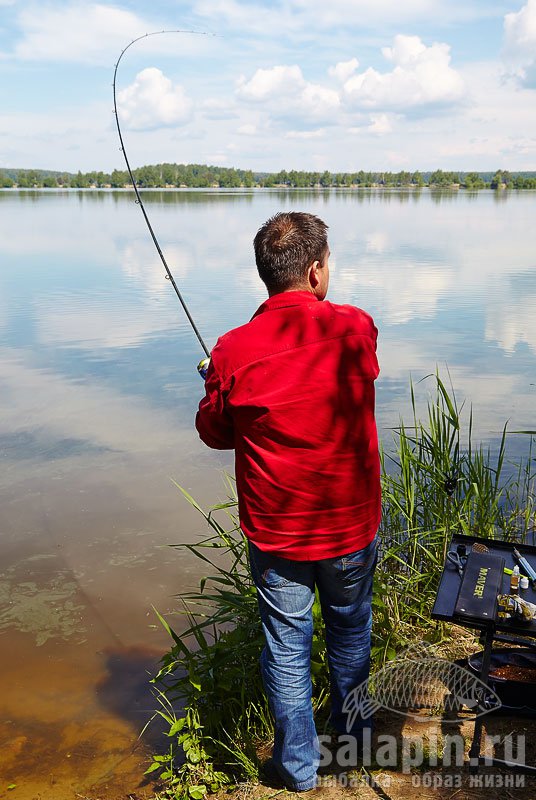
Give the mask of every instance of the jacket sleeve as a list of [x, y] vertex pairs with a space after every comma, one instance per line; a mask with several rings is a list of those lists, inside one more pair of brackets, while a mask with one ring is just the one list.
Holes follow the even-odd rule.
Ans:
[[205, 381], [205, 397], [201, 400], [195, 421], [196, 428], [202, 441], [211, 448], [218, 449], [234, 449], [234, 430], [233, 421], [224, 404], [224, 396], [219, 375], [211, 358]]

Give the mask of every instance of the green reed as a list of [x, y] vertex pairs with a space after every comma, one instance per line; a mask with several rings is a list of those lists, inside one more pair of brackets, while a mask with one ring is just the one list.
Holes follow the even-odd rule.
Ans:
[[453, 390], [437, 375], [427, 377], [433, 379], [433, 392], [428, 400], [426, 420], [419, 420], [416, 408], [415, 386], [410, 385], [413, 423], [410, 428], [402, 422], [393, 432], [394, 442], [390, 450], [381, 449], [383, 514], [380, 530], [382, 553], [375, 584], [375, 619], [373, 655], [378, 664], [394, 656], [397, 648], [418, 638], [439, 639], [445, 628], [430, 621], [430, 612], [451, 537], [454, 532], [513, 541], [526, 541], [535, 531], [535, 476], [532, 452], [534, 432], [527, 431], [530, 437], [527, 457], [512, 465], [506, 458], [507, 431], [504, 427], [496, 450], [473, 442], [473, 416], [470, 408], [464, 425], [463, 407], [459, 407]]
[[[496, 450], [472, 442], [473, 419], [470, 409], [464, 433], [463, 408], [458, 406], [454, 392], [435, 374], [425, 422], [417, 418], [415, 387], [411, 384], [412, 426], [402, 423], [393, 431], [394, 445], [381, 449], [383, 516], [379, 533], [381, 544], [373, 600], [372, 670], [394, 657], [400, 648], [419, 640], [438, 641], [445, 635], [445, 625], [432, 622], [430, 613], [450, 538], [456, 532], [523, 542], [535, 531], [535, 478], [532, 448], [534, 431], [523, 432], [530, 436], [528, 456], [513, 466], [506, 460], [506, 426]], [[261, 680], [258, 662], [263, 643], [254, 587], [249, 568], [246, 542], [239, 529], [233, 481], [228, 480], [229, 500], [206, 511], [180, 486], [183, 496], [204, 516], [210, 535], [196, 544], [182, 545], [209, 567], [213, 574], [201, 580], [199, 591], [180, 596], [189, 627], [184, 633], [178, 634], [158, 615], [174, 643], [163, 659], [155, 680], [161, 708], [156, 712], [167, 722], [170, 745], [167, 754], [154, 756], [148, 772], [158, 772], [166, 787], [162, 796], [197, 800], [229, 783], [257, 777], [259, 755], [271, 739], [273, 727]], [[320, 726], [327, 715], [329, 685], [322, 619], [318, 599], [313, 607], [314, 629], [312, 668], [315, 713]]]

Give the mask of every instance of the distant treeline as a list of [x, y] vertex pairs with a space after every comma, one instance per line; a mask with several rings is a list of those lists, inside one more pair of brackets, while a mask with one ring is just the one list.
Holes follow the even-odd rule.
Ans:
[[[451, 172], [440, 170], [432, 172], [369, 172], [361, 170], [357, 172], [336, 172], [282, 171], [275, 173], [255, 173], [250, 170], [191, 164], [190, 165], [165, 163], [140, 167], [134, 170], [135, 180], [140, 188], [208, 188], [273, 187], [309, 188], [358, 187], [398, 187], [417, 188], [424, 187], [455, 188], [462, 187], [469, 190], [488, 188], [497, 189], [536, 189], [536, 172], [512, 172], [501, 170], [494, 172]], [[115, 170], [110, 173], [99, 171], [71, 173], [20, 169], [5, 169], [0, 172], [0, 188], [123, 188], [132, 185], [127, 171]]]

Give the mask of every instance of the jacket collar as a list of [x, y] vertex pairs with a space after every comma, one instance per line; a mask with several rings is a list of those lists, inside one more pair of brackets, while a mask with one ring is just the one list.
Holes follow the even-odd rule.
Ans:
[[315, 303], [321, 301], [313, 294], [305, 290], [282, 292], [272, 296], [262, 303], [253, 316], [252, 319], [264, 312], [282, 308]]

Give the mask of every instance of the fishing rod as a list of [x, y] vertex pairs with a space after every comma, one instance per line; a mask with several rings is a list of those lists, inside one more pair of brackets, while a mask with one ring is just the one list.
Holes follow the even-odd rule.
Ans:
[[197, 327], [167, 263], [144, 206], [127, 154], [120, 126], [117, 104], [116, 89], [118, 67], [126, 51], [133, 45], [143, 39], [153, 36], [171, 33], [184, 33], [207, 36], [214, 35], [204, 32], [185, 30], [163, 30], [149, 33], [140, 36], [131, 41], [122, 51], [115, 65], [113, 81], [114, 114], [122, 152], [136, 197], [136, 202], [140, 207], [155, 246], [166, 271], [166, 277], [171, 283], [194, 332], [207, 357], [199, 363], [198, 368], [201, 377], [205, 377], [210, 357], [210, 353]]

